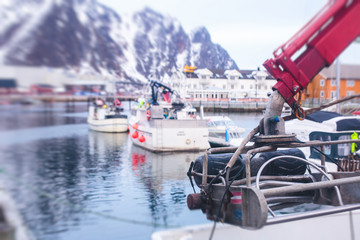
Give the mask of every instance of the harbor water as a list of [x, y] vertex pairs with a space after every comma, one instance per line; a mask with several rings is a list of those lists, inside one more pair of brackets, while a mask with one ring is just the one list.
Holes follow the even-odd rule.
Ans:
[[[113, 134], [90, 131], [86, 122], [87, 114], [87, 103], [68, 104], [64, 103], [38, 103], [27, 105], [0, 105], [0, 179], [6, 186], [14, 200], [28, 228], [35, 239], [48, 240], [64, 239], [68, 240], [89, 239], [149, 239], [154, 231], [209, 222], [200, 210], [190, 211], [186, 204], [186, 196], [193, 191], [186, 174], [190, 162], [203, 153], [179, 153], [155, 154], [134, 146], [128, 134]], [[218, 115], [225, 114], [234, 120], [236, 124], [243, 128], [248, 132], [258, 124], [262, 113], [215, 113]], [[130, 104], [124, 103], [125, 109]], [[124, 113], [130, 113], [127, 108]]]

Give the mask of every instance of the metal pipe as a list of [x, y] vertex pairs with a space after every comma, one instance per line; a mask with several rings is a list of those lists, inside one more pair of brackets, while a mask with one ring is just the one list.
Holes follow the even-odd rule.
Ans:
[[245, 159], [246, 157], [246, 183], [247, 187], [250, 187], [251, 185], [251, 175], [250, 162], [250, 158], [252, 154], [262, 152], [269, 151], [273, 149], [273, 147], [271, 146], [265, 146], [257, 148], [256, 148], [247, 152]]
[[[260, 176], [260, 180], [262, 181], [267, 180], [287, 181], [295, 180], [298, 181], [305, 181], [309, 182], [313, 181], [311, 177], [309, 176]], [[234, 181], [232, 185], [242, 185], [246, 183], [246, 179], [240, 179], [242, 180], [238, 180]], [[256, 176], [250, 178], [252, 182], [256, 180]]]
[[[321, 154], [321, 166], [325, 167], [325, 155]], [[324, 153], [325, 151], [325, 146], [323, 146], [325, 145], [321, 146], [321, 152]]]
[[267, 219], [266, 224], [264, 225], [269, 225], [274, 224], [287, 222], [296, 220], [300, 220], [315, 217], [322, 216], [349, 211], [360, 209], [360, 204], [349, 204], [351, 205], [339, 206], [338, 207], [331, 209], [313, 211], [309, 211], [303, 214], [282, 215], [281, 217], [276, 217], [271, 219]]
[[235, 163], [239, 155], [245, 146], [255, 134], [259, 132], [259, 126], [257, 126], [244, 138], [240, 145], [237, 149], [228, 163], [227, 162], [226, 168], [232, 168], [232, 167]]
[[207, 184], [207, 180], [208, 166], [208, 156], [207, 152], [205, 152], [203, 162], [203, 169], [202, 184], [205, 185]]
[[296, 182], [274, 181], [265, 181], [260, 183], [260, 187], [264, 188], [267, 187], [277, 187], [293, 185], [298, 185], [307, 184], [305, 183]]
[[[286, 155], [285, 156], [281, 156], [275, 157], [269, 160], [262, 165], [259, 170], [257, 174], [256, 182], [256, 186], [259, 190], [259, 178], [263, 170], [269, 163], [278, 159], [285, 158], [290, 158], [305, 162], [306, 163], [309, 165], [310, 165], [316, 169], [321, 173], [329, 180], [335, 181], [330, 178], [333, 178], [315, 164], [305, 159], [299, 157]], [[332, 185], [336, 188], [335, 189], [339, 202], [340, 205], [343, 205], [343, 202], [341, 197], [340, 192], [337, 186], [336, 185]], [[298, 186], [287, 186], [290, 187], [304, 187], [302, 186], [296, 185]], [[277, 189], [288, 188], [286, 187], [282, 187], [278, 188], [274, 188], [275, 190]], [[295, 191], [291, 191], [289, 192], [305, 191], [303, 190], [296, 190]], [[307, 184], [303, 184], [306, 185], [312, 184], [314, 183], [309, 183]], [[313, 190], [311, 189], [306, 189], [309, 190]], [[317, 182], [315, 183], [319, 183], [321, 182]], [[264, 193], [263, 193], [264, 195], [266, 194]]]
[[295, 203], [307, 203], [312, 202], [313, 197], [307, 196], [281, 196], [283, 197], [278, 197], [270, 198], [266, 199], [267, 203], [287, 203], [291, 202]]
[[[323, 141], [316, 140], [302, 143], [294, 142], [290, 143], [286, 143], [286, 145], [284, 145], [284, 147], [289, 148], [294, 148], [305, 147], [316, 146], [331, 145], [338, 144], [355, 143], [360, 143], [360, 140], [358, 140], [352, 139], [354, 140], [348, 139], [350, 140], [344, 140], [326, 141], [327, 142]], [[283, 145], [279, 144], [278, 147], [279, 147]]]
[[276, 195], [289, 193], [296, 192], [311, 190], [326, 188], [328, 188], [340, 185], [347, 184], [356, 183], [360, 182], [360, 176], [356, 177], [351, 177], [340, 179], [335, 179], [330, 181], [326, 181], [310, 183], [301, 185], [297, 185], [281, 187], [277, 188], [267, 189], [262, 190], [262, 192], [266, 198], [267, 197], [276, 196]]
[[219, 147], [217, 148], [211, 148], [207, 151], [209, 154], [216, 153], [228, 153], [235, 152], [237, 149], [237, 147]]

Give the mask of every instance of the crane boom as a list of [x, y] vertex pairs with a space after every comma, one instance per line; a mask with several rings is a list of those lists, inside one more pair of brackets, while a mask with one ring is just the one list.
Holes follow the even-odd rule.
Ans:
[[265, 61], [264, 66], [273, 77], [278, 81], [273, 88], [277, 90], [289, 105], [296, 111], [299, 107], [294, 98], [297, 93], [305, 88], [312, 79], [325, 67], [329, 66], [341, 53], [352, 42], [360, 35], [360, 0], [330, 0], [314, 17], [287, 42], [274, 51], [274, 58]]

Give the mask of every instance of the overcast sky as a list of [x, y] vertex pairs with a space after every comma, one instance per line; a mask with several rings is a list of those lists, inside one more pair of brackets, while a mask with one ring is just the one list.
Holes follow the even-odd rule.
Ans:
[[[265, 60], [272, 57], [272, 52], [294, 34], [313, 16], [327, 3], [327, 0], [218, 0], [154, 0], [150, 1], [138, 0], [123, 1], [113, 0], [97, 0], [105, 5], [110, 7], [119, 13], [120, 15], [141, 10], [146, 6], [165, 15], [169, 15], [178, 19], [188, 34], [193, 29], [200, 26], [205, 26], [208, 30], [212, 38], [212, 41], [219, 44], [228, 51], [229, 55], [237, 62], [239, 69], [253, 69], [261, 66]], [[353, 63], [360, 64], [360, 43], [354, 44], [339, 58], [342, 63]]]

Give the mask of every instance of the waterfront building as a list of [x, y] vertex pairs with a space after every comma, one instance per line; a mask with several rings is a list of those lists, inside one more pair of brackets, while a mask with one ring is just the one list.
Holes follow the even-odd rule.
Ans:
[[16, 86], [17, 88], [17, 83], [15, 79], [7, 78], [0, 78], [0, 94], [5, 94], [16, 93], [17, 91]]
[[[336, 63], [327, 68], [323, 69], [309, 84], [305, 91], [304, 98], [310, 99], [316, 101], [324, 101], [335, 100], [337, 95], [337, 81], [336, 74], [337, 76], [336, 67]], [[340, 89], [339, 90], [339, 98], [342, 98], [346, 96], [349, 96], [360, 93], [360, 66], [358, 65], [342, 64], [339, 69], [340, 73], [339, 74]]]
[[188, 66], [182, 71], [173, 71], [171, 78], [172, 86], [176, 89], [180, 89], [188, 99], [206, 101], [241, 101], [245, 99], [250, 99], [260, 100], [267, 99], [272, 87], [277, 82], [266, 71], [258, 70], [240, 70], [206, 69], [208, 68], [201, 69], [197, 69], [193, 67], [190, 71]]
[[75, 74], [59, 68], [39, 67], [17, 66], [10, 66], [0, 65], [0, 79], [3, 79], [0, 83], [0, 93], [57, 93], [95, 92], [103, 91], [111, 78], [108, 76], [101, 76], [100, 74], [90, 73], [92, 72]]

